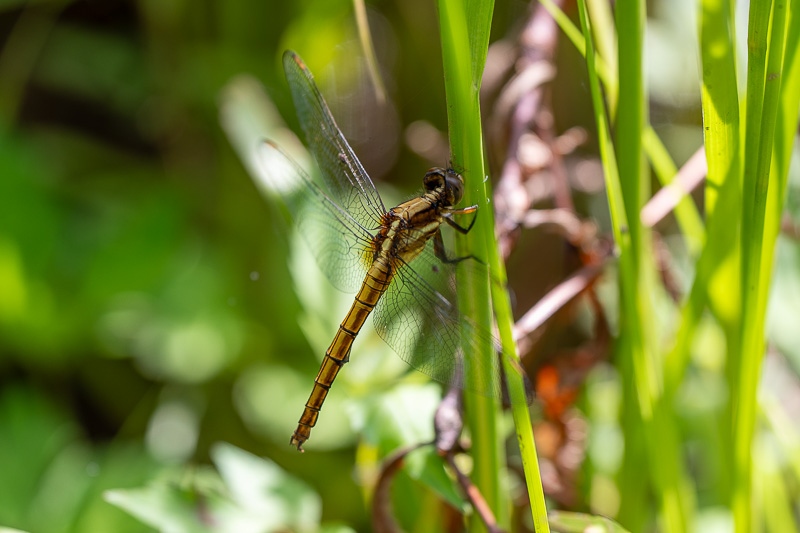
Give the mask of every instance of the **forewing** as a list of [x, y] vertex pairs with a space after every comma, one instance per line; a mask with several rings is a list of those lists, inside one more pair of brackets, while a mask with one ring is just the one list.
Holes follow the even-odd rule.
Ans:
[[317, 185], [296, 162], [274, 143], [267, 141], [261, 147], [262, 174], [274, 184], [281, 184], [270, 188], [279, 192], [295, 225], [310, 248], [320, 269], [335, 287], [351, 293], [357, 290], [363, 280], [367, 262], [371, 257], [372, 233], [352, 217]]
[[377, 228], [386, 210], [374, 185], [338, 127], [310, 72], [300, 58], [289, 50], [284, 53], [283, 64], [300, 123], [305, 135], [307, 144], [319, 165], [323, 179], [330, 195], [353, 219], [365, 228]]
[[[374, 310], [374, 324], [379, 335], [412, 367], [445, 384], [473, 391], [486, 396], [503, 398], [503, 390], [499, 358], [502, 354], [499, 343], [493, 336], [458, 311], [456, 300], [454, 265], [443, 263], [434, 255], [432, 244], [428, 244], [422, 254], [410, 264], [399, 267], [394, 279]], [[471, 259], [462, 262], [460, 268], [472, 268], [485, 272], [486, 266]], [[491, 345], [493, 349], [491, 357], [481, 357], [485, 345]], [[471, 372], [479, 378], [475, 380], [464, 378]]]

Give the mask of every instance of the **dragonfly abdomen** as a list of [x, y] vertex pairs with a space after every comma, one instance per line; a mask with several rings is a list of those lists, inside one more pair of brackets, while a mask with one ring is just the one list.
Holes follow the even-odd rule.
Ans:
[[311, 394], [290, 441], [299, 451], [303, 451], [302, 444], [308, 440], [311, 430], [315, 425], [325, 399], [341, 367], [348, 362], [352, 344], [367, 318], [389, 285], [392, 275], [391, 265], [381, 258], [377, 258], [368, 271], [360, 289], [347, 315], [340, 325], [335, 337], [327, 350], [314, 384]]

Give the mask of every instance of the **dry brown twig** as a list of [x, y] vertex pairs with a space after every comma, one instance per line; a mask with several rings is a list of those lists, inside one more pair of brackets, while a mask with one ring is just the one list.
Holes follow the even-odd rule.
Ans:
[[403, 531], [395, 519], [391, 499], [391, 485], [395, 476], [403, 467], [408, 454], [424, 446], [435, 445], [439, 454], [451, 468], [467, 499], [481, 519], [490, 533], [503, 533], [492, 512], [479, 490], [461, 470], [455, 462], [456, 453], [461, 449], [459, 439], [463, 426], [461, 411], [460, 390], [451, 386], [438, 408], [434, 417], [435, 440], [431, 443], [422, 443], [397, 450], [384, 461], [375, 489], [372, 505], [372, 521], [374, 530], [379, 533], [399, 533]]
[[514, 339], [518, 343], [520, 353], [526, 353], [529, 346], [525, 340], [559, 310], [583, 292], [602, 274], [605, 263], [595, 265], [585, 266], [550, 291], [542, 298], [516, 322], [513, 328]]
[[[489, 128], [491, 138], [496, 146], [506, 146], [504, 162], [494, 192], [497, 234], [502, 256], [507, 258], [515, 243], [520, 222], [532, 205], [533, 199], [524, 185], [529, 176], [549, 166], [554, 168], [553, 174], [560, 178], [564, 178], [563, 166], [553, 162], [560, 157], [552, 150], [552, 144], [533, 132], [532, 128], [541, 114], [546, 96], [546, 84], [555, 74], [553, 58], [558, 32], [555, 22], [541, 6], [537, 5], [520, 37], [520, 56], [516, 63], [517, 73], [501, 91], [496, 103]], [[544, 121], [551, 127], [545, 128], [552, 140], [555, 136], [552, 130], [552, 115], [544, 114]], [[558, 196], [563, 201], [565, 187], [557, 186]], [[572, 204], [569, 200], [559, 206], [567, 207]]]
[[463, 425], [461, 413], [460, 391], [455, 388], [450, 388], [447, 394], [440, 404], [434, 417], [435, 441], [438, 453], [442, 456], [455, 474], [459, 484], [474, 510], [479, 516], [490, 533], [502, 533], [503, 531], [498, 525], [493, 513], [477, 487], [472, 482], [461, 470], [456, 463], [455, 458], [456, 453], [460, 448], [458, 441]]
[[640, 220], [645, 227], [653, 227], [675, 208], [682, 199], [702, 183], [707, 173], [707, 165], [704, 148], [702, 145], [695, 153], [680, 169], [671, 183], [659, 190], [646, 204], [640, 212]]

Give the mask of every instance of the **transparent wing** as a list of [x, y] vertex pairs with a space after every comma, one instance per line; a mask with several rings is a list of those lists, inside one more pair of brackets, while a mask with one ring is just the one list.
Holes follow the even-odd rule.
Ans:
[[288, 49], [283, 56], [284, 69], [293, 98], [299, 120], [305, 135], [307, 144], [314, 156], [320, 168], [324, 182], [332, 199], [340, 206], [356, 221], [365, 228], [377, 228], [386, 210], [374, 185], [334, 120], [328, 107], [314, 81], [311, 73], [299, 57]]
[[335, 287], [347, 292], [354, 292], [362, 283], [368, 263], [372, 258], [371, 248], [373, 236], [372, 231], [365, 228], [322, 190], [290, 156], [272, 142], [266, 141], [260, 147], [262, 173], [268, 181], [271, 189], [279, 191], [293, 221], [310, 248], [320, 269]]
[[[433, 253], [433, 245], [429, 244], [420, 256], [413, 261], [413, 267], [406, 264], [399, 268], [395, 277], [373, 312], [376, 331], [410, 366], [443, 383], [476, 392], [486, 396], [504, 398], [499, 357], [503, 356], [499, 343], [491, 333], [480, 327], [458, 311], [456, 300], [454, 265], [442, 263]], [[458, 268], [476, 269], [485, 274], [486, 266], [472, 259], [460, 263]], [[491, 345], [494, 349], [491, 357], [481, 357], [482, 346]], [[470, 371], [481, 377], [476, 381], [468, 381], [464, 378]]]

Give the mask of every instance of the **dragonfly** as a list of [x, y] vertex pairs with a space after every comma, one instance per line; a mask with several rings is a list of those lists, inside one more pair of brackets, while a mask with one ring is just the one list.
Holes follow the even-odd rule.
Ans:
[[[463, 198], [464, 178], [452, 168], [432, 168], [423, 176], [423, 194], [387, 210], [376, 188], [337, 125], [310, 71], [298, 55], [289, 50], [283, 54], [283, 65], [302, 130], [321, 172], [321, 184], [315, 181], [273, 141], [264, 141], [261, 150], [266, 173], [298, 185], [282, 195], [290, 216], [310, 248], [321, 271], [339, 289], [357, 294], [325, 354], [311, 393], [289, 443], [302, 452], [339, 370], [349, 361], [352, 345], [370, 314], [378, 335], [414, 368], [443, 383], [489, 396], [502, 397], [498, 358], [479, 358], [481, 343], [498, 344], [491, 334], [478, 326], [458, 311], [454, 281], [456, 268], [462, 265], [486, 271], [485, 265], [473, 257], [454, 257], [448, 253], [440, 228], [446, 225], [463, 234], [469, 232], [477, 217], [478, 205], [456, 208]], [[466, 227], [455, 220], [457, 216], [472, 214], [472, 220]], [[479, 378], [464, 379], [468, 371]]]

